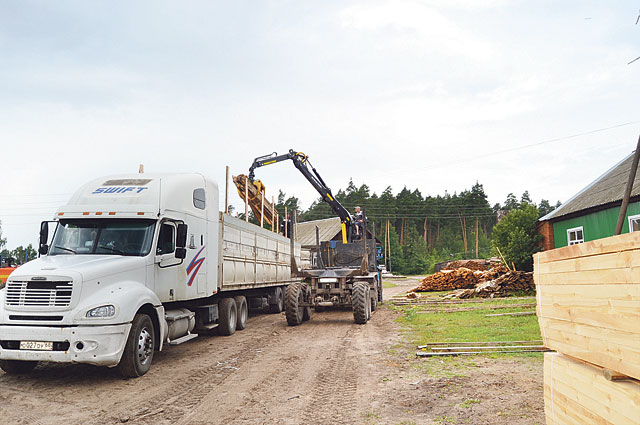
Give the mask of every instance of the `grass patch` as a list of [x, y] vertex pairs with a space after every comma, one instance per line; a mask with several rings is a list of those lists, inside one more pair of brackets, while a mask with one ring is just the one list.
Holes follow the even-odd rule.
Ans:
[[[388, 307], [399, 312], [397, 321], [401, 326], [400, 332], [404, 349], [396, 348], [395, 352], [400, 355], [404, 354], [406, 360], [415, 359], [416, 346], [434, 342], [530, 341], [542, 339], [536, 315], [485, 317], [487, 314], [520, 311], [532, 311], [532, 308], [515, 307], [492, 310], [491, 307], [513, 304], [527, 304], [535, 301], [523, 300], [501, 299], [499, 300], [487, 300], [481, 303], [466, 303], [462, 304], [395, 306]], [[412, 366], [429, 375], [446, 377], [465, 376], [466, 369], [474, 367], [477, 356], [463, 357], [440, 357], [436, 359], [423, 359], [412, 363]], [[491, 358], [508, 357], [512, 358], [531, 357], [542, 359], [543, 353], [493, 353], [480, 356]], [[454, 312], [443, 312], [439, 310], [453, 309], [473, 306], [474, 310]]]
[[397, 286], [397, 285], [391, 282], [385, 281], [383, 281], [383, 288], [392, 288]]
[[475, 404], [481, 403], [481, 400], [473, 399], [467, 399], [469, 400], [465, 400], [462, 404], [461, 402], [460, 407], [465, 408], [470, 408]]

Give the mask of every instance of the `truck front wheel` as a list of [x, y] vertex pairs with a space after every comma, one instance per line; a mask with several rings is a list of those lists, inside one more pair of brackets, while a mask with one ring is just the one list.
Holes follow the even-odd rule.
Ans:
[[9, 374], [25, 374], [31, 372], [37, 365], [38, 361], [30, 361], [8, 360], [0, 360], [0, 368], [5, 372]]
[[300, 305], [304, 302], [304, 298], [303, 289], [298, 281], [287, 286], [285, 298], [285, 310], [287, 322], [289, 326], [296, 326], [302, 324], [304, 312], [304, 307]]
[[155, 344], [155, 333], [153, 321], [147, 314], [136, 314], [134, 318], [121, 360], [118, 366], [120, 373], [126, 378], [135, 378], [143, 375], [150, 369], [153, 357]]
[[353, 283], [352, 298], [352, 305], [354, 317], [354, 321], [358, 324], [365, 324], [370, 317], [370, 310], [371, 306], [370, 302], [370, 290], [368, 282], [362, 281], [357, 281]]

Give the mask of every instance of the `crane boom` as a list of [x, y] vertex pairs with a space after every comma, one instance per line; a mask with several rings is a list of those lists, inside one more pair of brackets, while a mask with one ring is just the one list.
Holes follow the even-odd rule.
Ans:
[[264, 166], [288, 160], [292, 161], [294, 165], [303, 175], [322, 197], [323, 201], [329, 204], [336, 215], [340, 218], [346, 233], [343, 233], [343, 243], [346, 238], [351, 242], [353, 229], [353, 218], [346, 208], [334, 197], [331, 191], [317, 171], [310, 163], [307, 155], [301, 152], [296, 152], [291, 148], [287, 154], [278, 155], [275, 151], [271, 154], [262, 156], [255, 158], [249, 170], [249, 180], [253, 183], [255, 175], [255, 169]]

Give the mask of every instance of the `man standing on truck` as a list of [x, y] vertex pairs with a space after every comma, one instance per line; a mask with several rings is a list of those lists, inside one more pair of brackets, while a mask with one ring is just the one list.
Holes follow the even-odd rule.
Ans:
[[362, 234], [364, 227], [364, 219], [365, 219], [364, 215], [361, 211], [361, 210], [360, 206], [356, 206], [355, 209], [355, 213], [353, 217], [356, 231], [356, 236], [357, 240], [362, 238]]

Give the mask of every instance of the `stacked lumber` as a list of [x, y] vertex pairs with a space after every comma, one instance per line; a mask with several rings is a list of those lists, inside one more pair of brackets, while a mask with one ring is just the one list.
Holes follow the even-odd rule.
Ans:
[[485, 271], [491, 269], [500, 265], [500, 262], [496, 260], [472, 259], [465, 260], [457, 260], [449, 262], [442, 270], [454, 270], [460, 268], [465, 268], [476, 271]]
[[[548, 424], [596, 423], [601, 424], [640, 424], [640, 350], [640, 232], [630, 233], [539, 253], [534, 256], [534, 274], [537, 296], [537, 312], [544, 345], [561, 353], [545, 356], [545, 408]], [[608, 381], [603, 375], [603, 370], [607, 377], [626, 380]]]
[[444, 299], [458, 298], [467, 299], [465, 298], [480, 297], [488, 298], [499, 297], [506, 297], [514, 293], [531, 293], [535, 291], [535, 287], [533, 279], [533, 273], [520, 271], [509, 271], [492, 280], [477, 283], [474, 288], [462, 289], [458, 290], [446, 295]]
[[545, 346], [573, 357], [640, 380], [640, 232], [621, 235], [539, 253], [534, 256], [534, 277], [536, 285], [538, 318]]
[[545, 353], [544, 364], [544, 392], [546, 421], [548, 425], [582, 424], [637, 425], [640, 421], [640, 383], [634, 380], [618, 381], [610, 381], [605, 378], [601, 368], [569, 357], [559, 353]]
[[[261, 219], [262, 213], [264, 210], [264, 222], [270, 225], [273, 223], [275, 213], [274, 212], [274, 206], [267, 199], [263, 197], [265, 191], [265, 187], [259, 179], [254, 182], [250, 182], [245, 174], [240, 174], [240, 175], [232, 177], [233, 181], [237, 188], [239, 196], [242, 200], [247, 202], [259, 222]], [[245, 199], [245, 191], [247, 195], [247, 199]]]
[[472, 270], [465, 268], [459, 268], [454, 270], [446, 270], [429, 275], [422, 280], [419, 286], [413, 289], [414, 292], [439, 291], [474, 287], [477, 282], [477, 279]]

